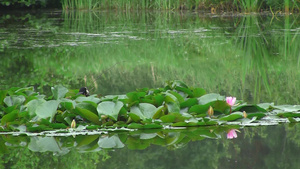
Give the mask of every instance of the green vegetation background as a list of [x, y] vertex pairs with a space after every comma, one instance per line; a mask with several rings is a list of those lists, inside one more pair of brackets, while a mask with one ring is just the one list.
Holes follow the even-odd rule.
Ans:
[[[299, 104], [299, 98], [295, 95], [299, 89], [300, 74], [299, 70], [299, 20], [297, 15], [285, 16], [251, 15], [243, 17], [213, 17], [187, 13], [168, 13], [155, 12], [151, 13], [93, 12], [64, 12], [63, 16], [59, 13], [46, 13], [42, 15], [26, 14], [6, 15], [2, 16], [0, 32], [9, 32], [8, 36], [0, 41], [1, 45], [0, 52], [2, 56], [0, 71], [1, 78], [0, 83], [2, 89], [8, 89], [14, 86], [18, 87], [35, 86], [40, 92], [45, 94], [50, 93], [50, 87], [61, 84], [69, 88], [79, 88], [86, 85], [91, 92], [103, 95], [114, 94], [122, 94], [133, 91], [137, 88], [149, 88], [162, 87], [167, 80], [180, 80], [191, 86], [204, 88], [208, 93], [212, 92], [224, 95], [233, 95], [240, 99], [251, 103], [272, 102], [276, 104]], [[15, 29], [21, 25], [25, 28], [24, 32]], [[47, 41], [37, 40], [40, 38], [47, 39]]]
[[171, 0], [167, 1], [159, 0], [133, 0], [129, 1], [123, 0], [42, 0], [3, 0], [0, 2], [1, 8], [9, 7], [10, 9], [31, 8], [39, 9], [40, 8], [54, 8], [52, 7], [62, 8], [66, 10], [71, 9], [127, 9], [125, 10], [134, 9], [157, 9], [180, 10], [186, 10], [184, 9], [193, 10], [211, 10], [212, 12], [219, 11], [229, 11], [242, 12], [269, 10], [290, 12], [289, 11], [295, 12], [299, 12], [299, 8], [300, 2], [296, 1], [282, 0]]

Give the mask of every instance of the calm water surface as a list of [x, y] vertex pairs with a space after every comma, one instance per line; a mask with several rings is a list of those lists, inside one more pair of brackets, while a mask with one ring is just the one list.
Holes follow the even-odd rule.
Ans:
[[[277, 104], [300, 104], [300, 68], [300, 41], [299, 30], [300, 20], [297, 15], [279, 16], [253, 14], [249, 15], [216, 15], [187, 12], [112, 12], [72, 12], [46, 11], [33, 13], [24, 12], [14, 13], [1, 13], [0, 22], [0, 88], [33, 86], [42, 93], [49, 94], [51, 86], [61, 84], [69, 88], [79, 88], [86, 85], [91, 92], [103, 95], [112, 94], [121, 94], [145, 87], [162, 87], [166, 80], [181, 80], [191, 86], [201, 87], [211, 92], [235, 96], [250, 103], [273, 102]], [[26, 166], [26, 168], [81, 168], [85, 167], [94, 168], [200, 168], [260, 168], [297, 168], [300, 164], [296, 157], [299, 150], [299, 124], [293, 126], [284, 125], [241, 129], [237, 139], [226, 140], [226, 132], [218, 133], [217, 138], [211, 139], [198, 133], [164, 133], [164, 137], [157, 133], [139, 134], [109, 134], [86, 139], [79, 137], [17, 137], [1, 135], [1, 168], [8, 168]], [[116, 146], [103, 147], [99, 140], [109, 138], [118, 140]]]

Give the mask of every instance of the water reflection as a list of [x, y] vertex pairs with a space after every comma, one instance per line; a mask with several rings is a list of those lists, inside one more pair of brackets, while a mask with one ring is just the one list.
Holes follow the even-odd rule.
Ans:
[[68, 12], [66, 13], [43, 13], [39, 15], [29, 14], [18, 16], [18, 14], [8, 14], [1, 17], [0, 42], [0, 49], [2, 57], [1, 66], [1, 88], [5, 89], [14, 86], [24, 87], [30, 85], [36, 86], [43, 93], [50, 91], [49, 87], [60, 83], [69, 88], [78, 88], [82, 86], [88, 86], [95, 93], [104, 95], [111, 94], [122, 94], [142, 87], [161, 87], [165, 81], [177, 79], [185, 82], [190, 86], [200, 86], [210, 92], [216, 92], [225, 95], [233, 95], [250, 103], [271, 102], [278, 104], [299, 104], [299, 98], [290, 94], [300, 90], [298, 85], [300, 74], [296, 71], [299, 67], [299, 28], [298, 16], [276, 16], [276, 20], [271, 15], [225, 16], [199, 15], [195, 13], [165, 13], [161, 12], [133, 13], [109, 12]]
[[[300, 126], [300, 124], [294, 124], [292, 125], [286, 125], [255, 127], [241, 129], [236, 139], [227, 139], [227, 132], [230, 128], [215, 127], [209, 128], [188, 128], [188, 130], [173, 130], [139, 131], [111, 133], [102, 135], [81, 135], [74, 137], [55, 137], [43, 136], [29, 137], [23, 136], [1, 135], [1, 161], [5, 162], [6, 167], [10, 168], [21, 164], [29, 165], [29, 163], [22, 158], [30, 157], [31, 162], [36, 162], [39, 167], [45, 167], [50, 164], [59, 168], [72, 168], [80, 166], [85, 166], [91, 168], [196, 168], [200, 165], [205, 168], [250, 168], [286, 168], [298, 168], [299, 162], [296, 158], [300, 149], [299, 134], [296, 132]], [[44, 165], [44, 159], [49, 160]], [[12, 161], [20, 161], [16, 164]]]

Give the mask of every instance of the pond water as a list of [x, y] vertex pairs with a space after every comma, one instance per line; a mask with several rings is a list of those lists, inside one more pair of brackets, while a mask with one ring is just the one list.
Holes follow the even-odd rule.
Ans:
[[[50, 94], [50, 87], [59, 84], [75, 89], [86, 85], [91, 92], [99, 95], [122, 94], [141, 88], [162, 87], [167, 80], [180, 80], [191, 86], [201, 87], [211, 92], [234, 96], [249, 103], [273, 102], [277, 104], [300, 105], [300, 44], [300, 20], [298, 15], [246, 14], [214, 14], [187, 12], [137, 11], [130, 12], [116, 11], [93, 12], [85, 11], [75, 12], [46, 11], [42, 12], [25, 12], [1, 13], [0, 20], [0, 88], [34, 86], [38, 92]], [[236, 139], [227, 141], [225, 133], [218, 133], [213, 137], [209, 134], [211, 129], [202, 128], [179, 131], [143, 131], [143, 133], [105, 133], [101, 135], [68, 137], [36, 136], [32, 137], [5, 135], [0, 135], [1, 161], [2, 168], [18, 168], [22, 166], [29, 168], [80, 168], [84, 167], [97, 168], [200, 168], [278, 168], [297, 168], [300, 162], [296, 158], [299, 151], [299, 125], [286, 125], [242, 128]], [[107, 145], [107, 141], [115, 144]]]

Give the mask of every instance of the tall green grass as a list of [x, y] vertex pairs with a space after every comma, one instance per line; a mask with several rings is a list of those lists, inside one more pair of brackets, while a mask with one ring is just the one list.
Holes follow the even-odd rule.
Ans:
[[90, 10], [95, 9], [117, 9], [126, 10], [149, 9], [172, 10], [208, 10], [215, 9], [218, 11], [225, 11], [248, 12], [255, 12], [265, 10], [275, 9], [277, 11], [284, 11], [288, 12], [292, 10], [293, 11], [299, 11], [300, 1], [294, 1], [290, 2], [289, 0], [236, 0], [129, 0], [131, 1], [123, 0], [62, 0], [62, 6], [64, 10], [75, 9], [86, 9]]

